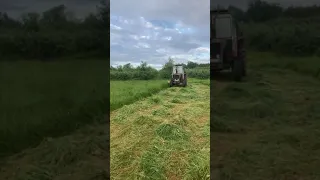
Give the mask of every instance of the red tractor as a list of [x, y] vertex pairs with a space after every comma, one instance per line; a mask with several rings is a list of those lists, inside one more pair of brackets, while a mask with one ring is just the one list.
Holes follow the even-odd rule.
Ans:
[[176, 86], [181, 86], [186, 87], [187, 85], [187, 75], [182, 65], [174, 65], [172, 71], [171, 80], [169, 82], [170, 87], [174, 86], [178, 85]]
[[243, 33], [240, 31], [238, 23], [236, 21], [229, 12], [228, 10], [211, 10], [210, 17], [211, 15], [211, 27], [210, 50], [210, 60], [211, 70], [213, 73], [218, 72], [224, 70], [231, 69], [234, 80], [241, 81], [242, 77], [246, 76], [246, 65], [245, 54]]

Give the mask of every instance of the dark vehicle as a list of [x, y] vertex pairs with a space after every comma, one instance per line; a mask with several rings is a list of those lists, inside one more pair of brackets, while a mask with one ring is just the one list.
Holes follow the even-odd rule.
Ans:
[[175, 86], [175, 85], [182, 86], [186, 87], [187, 85], [187, 76], [182, 65], [177, 65], [173, 66], [171, 79], [169, 83], [170, 87]]
[[240, 30], [238, 24], [229, 12], [228, 10], [220, 10], [211, 10], [210, 14], [211, 18], [211, 27], [210, 50], [210, 59], [211, 71], [213, 74], [220, 71], [224, 70], [231, 69], [234, 80], [241, 81], [242, 77], [246, 76], [246, 67], [245, 54], [243, 33]]

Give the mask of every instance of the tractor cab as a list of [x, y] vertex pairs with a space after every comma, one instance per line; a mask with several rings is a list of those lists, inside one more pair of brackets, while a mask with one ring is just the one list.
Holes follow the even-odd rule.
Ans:
[[170, 82], [170, 86], [179, 85], [181, 85], [186, 86], [187, 84], [187, 76], [182, 65], [174, 65], [172, 69], [172, 74]]
[[245, 69], [243, 53], [244, 51], [244, 45], [243, 41], [242, 34], [237, 23], [228, 10], [216, 9], [217, 10], [212, 10], [210, 15], [211, 19], [211, 27], [210, 50], [210, 62], [212, 71], [220, 71], [225, 70], [231, 68], [236, 79], [238, 79], [242, 77], [244, 73]]

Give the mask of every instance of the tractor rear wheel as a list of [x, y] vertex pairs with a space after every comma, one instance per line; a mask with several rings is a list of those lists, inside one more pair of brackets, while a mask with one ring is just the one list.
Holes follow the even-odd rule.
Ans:
[[247, 76], [246, 61], [246, 51], [243, 49], [241, 49], [239, 55], [240, 59], [242, 62], [242, 74], [244, 77]]
[[183, 86], [186, 87], [187, 85], [187, 79], [186, 75], [184, 81]]
[[232, 71], [233, 79], [236, 81], [241, 81], [243, 76], [243, 69], [244, 65], [243, 60], [239, 59], [238, 59], [234, 61], [233, 64]]
[[171, 88], [173, 86], [173, 82], [171, 78], [169, 85]]

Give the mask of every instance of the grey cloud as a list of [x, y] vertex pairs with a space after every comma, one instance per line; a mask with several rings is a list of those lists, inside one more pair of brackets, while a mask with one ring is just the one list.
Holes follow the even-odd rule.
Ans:
[[[186, 62], [187, 60], [204, 61], [208, 62], [210, 58], [204, 59], [197, 59], [193, 54], [188, 52], [192, 49], [200, 47], [209, 47], [210, 31], [209, 17], [210, 9], [209, 0], [201, 0], [197, 1], [191, 0], [142, 0], [131, 1], [117, 0], [113, 0], [110, 4], [112, 17], [111, 22], [123, 29], [115, 28], [111, 30], [111, 39], [114, 39], [114, 43], [121, 43], [125, 48], [126, 53], [118, 51], [116, 47], [111, 46], [111, 64], [136, 63], [144, 61], [151, 65], [159, 67], [167, 61], [169, 56], [175, 57], [175, 62]], [[150, 48], [135, 48], [134, 46], [140, 43], [147, 43]], [[161, 23], [165, 25], [169, 24], [167, 28], [161, 27], [156, 28], [146, 21], [156, 22], [152, 25], [161, 26]], [[177, 29], [169, 23], [176, 24], [178, 29]], [[116, 17], [121, 15], [121, 18]]]
[[[111, 55], [110, 56], [112, 61], [111, 64], [113, 64], [116, 62], [127, 62], [128, 60], [133, 63], [138, 63], [142, 61], [147, 61], [149, 65], [150, 63], [155, 64], [165, 64], [163, 63], [167, 61], [168, 56], [172, 55], [173, 54], [185, 54], [185, 52], [180, 49], [170, 48], [172, 47], [165, 47], [166, 51], [164, 52], [157, 52], [157, 48], [143, 48], [137, 49], [133, 47], [131, 47], [125, 46], [125, 52], [124, 49], [120, 49], [112, 48], [112, 51], [110, 51]], [[122, 55], [125, 54], [127, 55]]]
[[210, 13], [209, 9], [210, 7], [210, 0], [197, 0], [199, 1], [191, 0], [139, 0], [132, 1], [122, 0], [112, 0], [111, 3], [111, 13], [114, 12], [128, 17], [133, 16], [139, 16], [148, 17], [149, 19], [158, 20], [161, 18], [161, 20], [176, 20], [178, 19], [185, 23], [189, 25], [200, 26], [208, 26], [209, 19]]
[[[111, 30], [112, 34], [111, 37], [120, 37], [119, 42], [124, 43], [128, 46], [133, 46], [133, 43], [137, 42], [148, 43], [152, 48], [171, 47], [186, 53], [191, 49], [196, 48], [201, 46], [200, 43], [209, 43], [209, 33], [203, 34], [203, 32], [208, 32], [210, 29], [205, 30], [201, 30], [193, 35], [184, 35], [174, 31], [170, 31], [158, 30], [151, 29], [146, 31], [141, 25], [136, 25], [134, 24], [129, 26], [123, 26], [119, 25], [123, 30], [117, 30], [113, 29]], [[140, 38], [138, 37], [141, 36], [150, 36], [150, 39]], [[165, 37], [170, 37], [172, 40], [165, 40]], [[198, 42], [192, 42], [196, 40]], [[156, 32], [158, 34], [156, 37]]]
[[[238, 7], [244, 9], [246, 9], [248, 4], [251, 1], [249, 0], [210, 0], [210, 7], [212, 8], [218, 5], [220, 5], [226, 7], [230, 5]], [[293, 5], [294, 6], [305, 6], [317, 4], [320, 5], [320, 1], [318, 0], [280, 0], [265, 0], [265, 1], [274, 3], [278, 3], [283, 6], [285, 7]]]
[[194, 43], [187, 43], [179, 41], [175, 41], [177, 42], [170, 43], [170, 46], [176, 49], [179, 49], [184, 51], [185, 52], [191, 51], [190, 50], [201, 46], [201, 45]]
[[7, 1], [3, 1], [1, 2], [0, 0], [0, 11], [8, 11], [6, 10], [13, 11], [11, 10], [18, 11], [24, 10], [28, 7], [25, 5], [12, 3]]
[[96, 6], [99, 5], [99, 0], [67, 0], [30, 0], [26, 1], [20, 0], [12, 0], [10, 1], [4, 2], [0, 2], [0, 12], [6, 12], [11, 16], [15, 18], [19, 17], [22, 14], [28, 12], [36, 12], [40, 13], [58, 5], [63, 4], [67, 6], [68, 10], [74, 12], [76, 16], [81, 17], [83, 17], [92, 12], [96, 12]]

